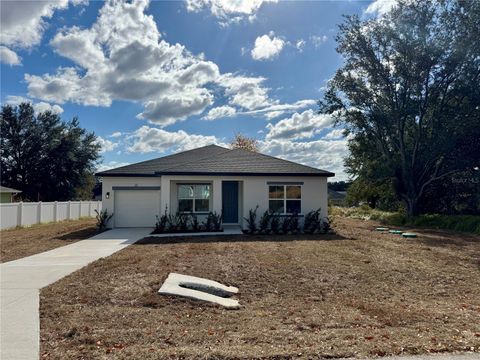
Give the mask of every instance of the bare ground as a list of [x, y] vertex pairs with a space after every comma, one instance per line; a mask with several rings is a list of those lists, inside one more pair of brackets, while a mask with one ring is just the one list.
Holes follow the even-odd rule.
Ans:
[[[138, 359], [195, 358], [235, 359], [242, 358], [283, 359], [290, 358], [331, 358], [460, 351], [480, 351], [480, 236], [441, 231], [418, 230], [419, 239], [404, 239], [396, 235], [379, 233], [372, 230], [377, 223], [353, 219], [337, 218], [334, 225], [338, 235], [181, 238], [146, 239], [106, 259], [102, 259], [42, 290], [41, 295], [41, 351], [44, 359]], [[193, 300], [161, 296], [157, 292], [164, 279], [172, 271], [208, 278], [239, 287], [242, 310], [231, 311]]]
[[1, 251], [0, 262], [5, 262], [36, 254], [75, 242], [92, 236], [98, 233], [95, 223], [95, 219], [88, 219], [72, 220], [53, 223], [33, 225], [31, 227], [17, 228], [9, 230], [2, 230], [0, 233], [0, 249]]

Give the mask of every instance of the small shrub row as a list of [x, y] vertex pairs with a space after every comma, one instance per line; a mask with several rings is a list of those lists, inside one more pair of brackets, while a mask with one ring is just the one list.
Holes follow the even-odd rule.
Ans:
[[331, 228], [328, 220], [322, 219], [320, 215], [320, 209], [311, 211], [305, 215], [304, 222], [302, 227], [299, 220], [299, 215], [296, 213], [289, 215], [282, 215], [269, 211], [265, 211], [257, 221], [258, 204], [255, 209], [250, 209], [248, 217], [244, 219], [247, 225], [246, 229], [243, 233], [252, 234], [295, 234], [303, 232], [307, 234], [322, 233], [330, 232]]
[[182, 213], [178, 212], [174, 214], [169, 214], [167, 207], [161, 216], [156, 216], [157, 220], [155, 225], [154, 234], [167, 233], [201, 232], [219, 232], [223, 231], [222, 224], [222, 214], [218, 214], [215, 212], [209, 212], [206, 219], [200, 223], [196, 214], [192, 213]]

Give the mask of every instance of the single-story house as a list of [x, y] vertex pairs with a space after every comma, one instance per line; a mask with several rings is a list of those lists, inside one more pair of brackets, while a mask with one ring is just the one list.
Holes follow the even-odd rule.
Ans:
[[0, 185], [0, 203], [9, 203], [13, 202], [14, 196], [19, 193], [21, 193], [21, 191]]
[[222, 214], [224, 225], [246, 226], [244, 218], [248, 216], [249, 210], [258, 207], [258, 218], [267, 209], [282, 215], [296, 212], [301, 216], [312, 210], [321, 209], [321, 217], [327, 217], [327, 178], [335, 175], [333, 173], [259, 153], [238, 149], [229, 149], [214, 145], [209, 145], [180, 153], [104, 171], [95, 174], [102, 178], [102, 208], [114, 214], [109, 225], [113, 227], [153, 227], [156, 221], [156, 216], [165, 213], [192, 212], [198, 215], [199, 221], [211, 211]]

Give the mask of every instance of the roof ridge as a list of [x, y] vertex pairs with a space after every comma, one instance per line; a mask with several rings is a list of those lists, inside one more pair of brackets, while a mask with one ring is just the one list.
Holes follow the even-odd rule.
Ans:
[[213, 159], [218, 156], [234, 150], [235, 149], [224, 148], [221, 146], [216, 145], [212, 144], [207, 146], [217, 146], [221, 148], [225, 149], [225, 151], [220, 152], [216, 154], [207, 156], [194, 160], [186, 162], [180, 163], [182, 164], [177, 164], [173, 166], [165, 168], [162, 172], [170, 170], [175, 168], [181, 165], [185, 165], [187, 164], [194, 163], [208, 159], [208, 158]]

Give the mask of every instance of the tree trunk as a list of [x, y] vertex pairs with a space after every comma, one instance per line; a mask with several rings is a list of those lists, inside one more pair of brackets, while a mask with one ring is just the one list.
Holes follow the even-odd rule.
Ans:
[[405, 198], [405, 199], [407, 214], [410, 217], [417, 216], [418, 214], [418, 198], [415, 196], [408, 196], [408, 194]]

